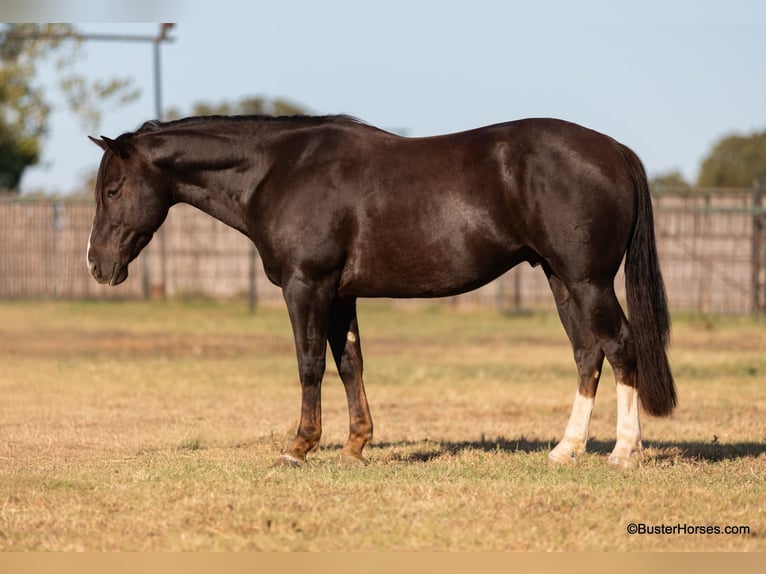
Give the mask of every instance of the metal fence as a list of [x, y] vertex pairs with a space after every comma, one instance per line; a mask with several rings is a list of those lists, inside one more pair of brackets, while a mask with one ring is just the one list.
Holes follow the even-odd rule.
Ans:
[[[186, 204], [175, 206], [152, 242], [131, 266], [129, 280], [115, 288], [98, 285], [87, 273], [85, 251], [93, 214], [93, 204], [85, 201], [26, 201], [22, 199], [0, 199], [0, 298], [104, 299], [202, 296], [216, 298], [244, 298], [252, 305], [283, 302], [280, 290], [267, 281], [256, 251], [247, 238]], [[748, 189], [667, 190], [653, 192], [656, 236], [671, 309], [713, 313], [766, 313], [766, 213], [763, 186]], [[494, 306], [505, 311], [553, 309], [553, 302], [542, 270], [523, 264], [474, 292], [446, 299], [447, 304], [459, 306]], [[624, 298], [624, 283], [621, 271], [616, 280], [618, 295]]]

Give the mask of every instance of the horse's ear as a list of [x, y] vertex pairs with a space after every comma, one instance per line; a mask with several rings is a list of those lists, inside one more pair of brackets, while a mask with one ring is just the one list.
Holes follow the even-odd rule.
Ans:
[[123, 159], [127, 159], [132, 151], [134, 151], [133, 145], [126, 141], [122, 141], [114, 140], [102, 135], [100, 140], [89, 136], [87, 137], [105, 151], [110, 150]]
[[105, 151], [110, 148], [109, 147], [107, 143], [103, 140], [95, 138], [89, 135], [88, 138], [103, 150]]

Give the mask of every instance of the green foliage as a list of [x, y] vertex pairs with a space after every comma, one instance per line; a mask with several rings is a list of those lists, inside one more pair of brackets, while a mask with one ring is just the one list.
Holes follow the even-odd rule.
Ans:
[[752, 134], [748, 136], [734, 135], [721, 139], [703, 162], [698, 179], [698, 185], [705, 187], [751, 187], [756, 178], [766, 177], [766, 131]]
[[61, 86], [64, 91], [67, 103], [70, 109], [80, 116], [84, 126], [91, 131], [97, 131], [102, 114], [98, 104], [109, 99], [114, 99], [116, 104], [126, 104], [140, 96], [140, 90], [132, 84], [132, 80], [127, 78], [114, 78], [107, 81], [96, 80], [91, 83], [81, 76], [71, 75], [62, 79]]
[[4, 35], [0, 40], [0, 188], [13, 189], [17, 186], [25, 169], [39, 161], [41, 139], [45, 133], [50, 109], [44, 99], [41, 88], [34, 85], [35, 63], [57, 48], [57, 42], [40, 42], [13, 35], [46, 34], [62, 34], [71, 31], [70, 25], [56, 25], [18, 24], [4, 26], [2, 30]]
[[38, 162], [40, 150], [39, 141], [33, 137], [20, 135], [5, 123], [0, 122], [0, 190], [7, 189], [15, 189], [18, 185], [24, 170], [29, 166]]
[[653, 191], [661, 191], [664, 189], [689, 189], [690, 185], [685, 179], [682, 173], [677, 170], [672, 171], [657, 175], [651, 178], [649, 183], [650, 187]]
[[[194, 104], [191, 113], [193, 115], [271, 115], [276, 116], [300, 114], [307, 113], [305, 108], [299, 105], [282, 98], [269, 99], [258, 96], [244, 98], [236, 102], [230, 102], [226, 101], [215, 104], [204, 102], [198, 102]], [[176, 119], [182, 117], [182, 112], [176, 109], [171, 109], [167, 114], [170, 119]]]
[[46, 89], [35, 82], [38, 66], [50, 57], [56, 56], [55, 64], [60, 76], [60, 84], [69, 108], [77, 114], [86, 129], [96, 129], [100, 120], [100, 106], [110, 101], [122, 105], [136, 98], [140, 92], [132, 85], [132, 80], [115, 78], [107, 80], [89, 81], [72, 69], [79, 58], [81, 45], [76, 28], [70, 24], [5, 24], [0, 27], [0, 188], [16, 189], [25, 170], [39, 161], [43, 139], [46, 134], [51, 106], [45, 98]]

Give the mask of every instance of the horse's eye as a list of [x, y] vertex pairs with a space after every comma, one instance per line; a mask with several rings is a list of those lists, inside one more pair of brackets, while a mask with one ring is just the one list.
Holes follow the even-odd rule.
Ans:
[[119, 196], [123, 187], [125, 181], [125, 177], [123, 177], [118, 180], [113, 180], [108, 183], [109, 187], [105, 187], [105, 197], [108, 199], [113, 199]]

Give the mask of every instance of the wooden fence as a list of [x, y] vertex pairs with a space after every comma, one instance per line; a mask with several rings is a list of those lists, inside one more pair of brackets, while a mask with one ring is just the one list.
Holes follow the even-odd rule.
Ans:
[[[256, 251], [247, 238], [188, 205], [173, 206], [165, 224], [139, 258], [131, 264], [129, 280], [115, 288], [98, 285], [87, 272], [85, 251], [93, 214], [93, 204], [83, 201], [30, 201], [7, 199], [0, 201], [0, 298], [106, 299], [199, 296], [218, 298], [244, 298], [252, 305], [282, 302], [280, 290], [267, 281]], [[657, 190], [653, 195], [658, 246], [671, 309], [709, 313], [766, 313], [766, 210], [763, 204], [763, 186], [752, 189], [724, 190]], [[494, 306], [504, 311], [553, 309], [553, 302], [542, 270], [522, 264], [493, 282], [473, 292], [446, 300], [447, 304], [462, 306]], [[615, 282], [619, 296], [624, 296], [622, 271]]]

